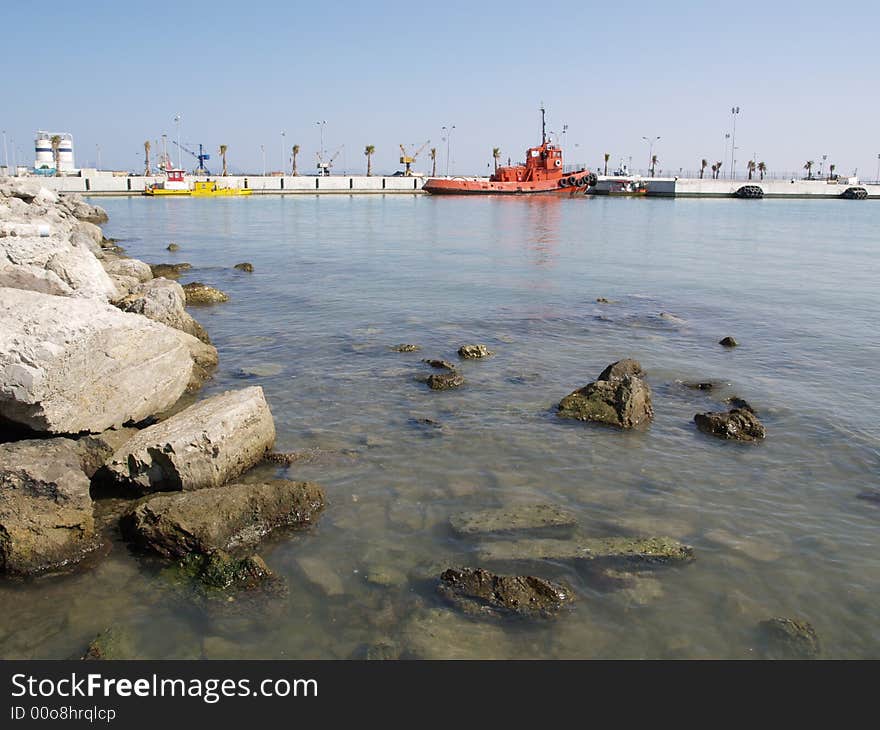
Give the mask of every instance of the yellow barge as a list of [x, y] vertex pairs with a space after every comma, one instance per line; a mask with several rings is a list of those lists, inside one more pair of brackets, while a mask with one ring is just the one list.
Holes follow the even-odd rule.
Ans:
[[226, 187], [220, 187], [216, 181], [196, 181], [191, 189], [186, 181], [183, 170], [168, 169], [166, 173], [166, 180], [160, 183], [156, 183], [144, 190], [144, 195], [155, 196], [168, 196], [218, 197], [237, 196], [248, 196], [252, 194], [252, 190], [246, 188]]

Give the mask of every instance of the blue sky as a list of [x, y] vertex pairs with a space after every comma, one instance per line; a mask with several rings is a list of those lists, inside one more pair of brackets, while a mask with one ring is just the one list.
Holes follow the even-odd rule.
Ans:
[[755, 153], [773, 171], [794, 170], [826, 153], [842, 173], [858, 168], [862, 178], [875, 177], [880, 147], [880, 61], [876, 52], [880, 31], [880, 4], [864, 2], [753, 2], [575, 3], [457, 2], [249, 2], [126, 3], [78, 2], [4, 3], [3, 23], [6, 48], [0, 86], [0, 126], [15, 143], [18, 161], [32, 159], [34, 130], [69, 131], [74, 135], [78, 165], [94, 165], [98, 143], [103, 167], [142, 169], [143, 141], [176, 136], [173, 116], [181, 112], [183, 143], [229, 146], [230, 168], [262, 170], [260, 144], [265, 146], [268, 169], [278, 169], [293, 142], [301, 144], [300, 169], [311, 172], [320, 143], [318, 120], [325, 120], [325, 147], [332, 152], [342, 145], [336, 169], [364, 170], [364, 145], [376, 145], [375, 169], [395, 171], [400, 143], [417, 146], [427, 140], [440, 149], [438, 172], [444, 172], [447, 152], [440, 127], [454, 124], [451, 169], [460, 174], [486, 172], [494, 145], [516, 161], [539, 136], [539, 104], [546, 104], [549, 129], [565, 135], [567, 160], [599, 165], [604, 152], [646, 167], [649, 149], [642, 136], [661, 136], [655, 151], [665, 172], [697, 168], [700, 159], [721, 160], [732, 105], [740, 106], [736, 136], [740, 169]]

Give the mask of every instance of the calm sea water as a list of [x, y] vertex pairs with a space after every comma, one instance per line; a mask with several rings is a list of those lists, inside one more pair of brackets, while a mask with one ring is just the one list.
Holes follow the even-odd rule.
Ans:
[[[816, 626], [826, 657], [880, 657], [880, 506], [856, 497], [880, 484], [878, 281], [880, 205], [846, 201], [757, 201], [325, 196], [215, 200], [100, 199], [112, 217], [104, 232], [121, 239], [129, 254], [151, 262], [188, 261], [194, 266], [181, 281], [202, 280], [230, 293], [230, 303], [194, 311], [219, 347], [221, 367], [203, 393], [262, 384], [276, 420], [279, 450], [317, 449], [317, 459], [285, 469], [262, 467], [249, 478], [272, 476], [316, 480], [325, 487], [329, 506], [313, 530], [275, 535], [258, 550], [289, 587], [288, 597], [258, 605], [205, 609], [170, 587], [154, 561], [131, 554], [118, 539], [90, 571], [0, 587], [0, 657], [78, 656], [95, 633], [115, 623], [130, 633], [134, 653], [146, 657], [348, 658], [381, 643], [424, 657], [756, 657], [756, 623], [772, 616], [802, 617]], [[537, 502], [554, 503], [577, 513], [579, 536], [664, 534], [694, 545], [697, 560], [683, 567], [654, 570], [620, 590], [582, 566], [565, 563], [532, 566], [528, 572], [568, 580], [578, 595], [574, 611], [548, 622], [469, 620], [445, 606], [433, 593], [437, 575], [446, 566], [474, 565], [478, 540], [456, 537], [447, 520], [458, 511]], [[607, 364], [625, 356], [641, 360], [654, 393], [655, 421], [645, 432], [631, 433], [556, 419], [553, 406], [566, 394], [594, 379]], [[758, 446], [720, 442], [695, 431], [694, 413], [724, 408], [723, 398], [736, 394], [754, 405], [769, 432]], [[460, 365], [468, 384], [456, 392], [432, 392], [418, 381], [424, 356], [455, 360], [459, 345], [486, 343], [496, 356]], [[712, 393], [687, 389], [676, 381], [722, 382]], [[405, 341], [422, 345], [420, 354], [395, 354], [388, 347]], [[741, 347], [728, 351], [716, 343], [725, 334], [738, 338]], [[231, 269], [241, 260], [254, 263], [253, 275]]]

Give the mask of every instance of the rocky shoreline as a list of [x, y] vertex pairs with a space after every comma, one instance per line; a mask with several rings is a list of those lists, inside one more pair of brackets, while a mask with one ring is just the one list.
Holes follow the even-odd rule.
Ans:
[[[200, 600], [221, 607], [235, 594], [281, 596], [287, 587], [255, 551], [265, 536], [279, 529], [307, 529], [319, 519], [328, 501], [318, 483], [247, 476], [262, 461], [286, 466], [309, 455], [275, 453], [275, 422], [262, 388], [250, 386], [191, 401], [218, 366], [219, 357], [208, 333], [186, 308], [223, 304], [228, 295], [200, 281], [182, 286], [176, 280], [189, 264], [150, 264], [129, 257], [99, 229], [107, 213], [75, 196], [60, 196], [32, 184], [0, 183], [0, 576], [19, 580], [71, 570], [107, 542], [112, 529], [135, 551], [154, 556]], [[449, 528], [465, 545], [479, 565], [432, 565], [430, 576], [439, 603], [472, 619], [562, 620], [578, 607], [575, 590], [545, 574], [553, 563], [565, 561], [592, 573], [602, 585], [633, 592], [649, 571], [683, 568], [694, 560], [694, 549], [673, 537], [578, 534], [577, 516], [555, 504], [541, 504], [501, 510], [478, 510], [451, 516]], [[648, 428], [655, 415], [646, 372], [636, 360], [623, 359], [609, 365], [591, 382], [561, 399], [555, 416], [625, 430]], [[441, 398], [464, 385], [481, 360], [504, 356], [477, 343], [458, 348], [459, 362], [427, 358], [421, 361], [431, 373], [418, 379]], [[720, 439], [757, 442], [767, 434], [751, 407], [738, 398], [729, 412], [695, 414], [696, 429]], [[86, 658], [125, 658], [112, 626], [86, 650]], [[776, 617], [774, 638], [806, 635], [818, 654], [818, 639], [808, 623]], [[107, 527], [95, 521], [95, 503], [107, 495], [128, 501]], [[422, 656], [417, 638], [399, 651], [372, 647], [367, 655]], [[405, 343], [389, 349], [402, 355], [418, 353], [422, 347]], [[241, 262], [235, 268], [251, 273], [253, 266]], [[529, 573], [492, 572], [525, 567]], [[309, 557], [297, 562], [309, 575]]]

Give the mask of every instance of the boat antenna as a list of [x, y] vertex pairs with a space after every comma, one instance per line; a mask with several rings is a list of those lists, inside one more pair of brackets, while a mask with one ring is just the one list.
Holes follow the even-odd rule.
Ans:
[[546, 144], [545, 120], [545, 110], [542, 101], [540, 109], [542, 117], [542, 145]]

